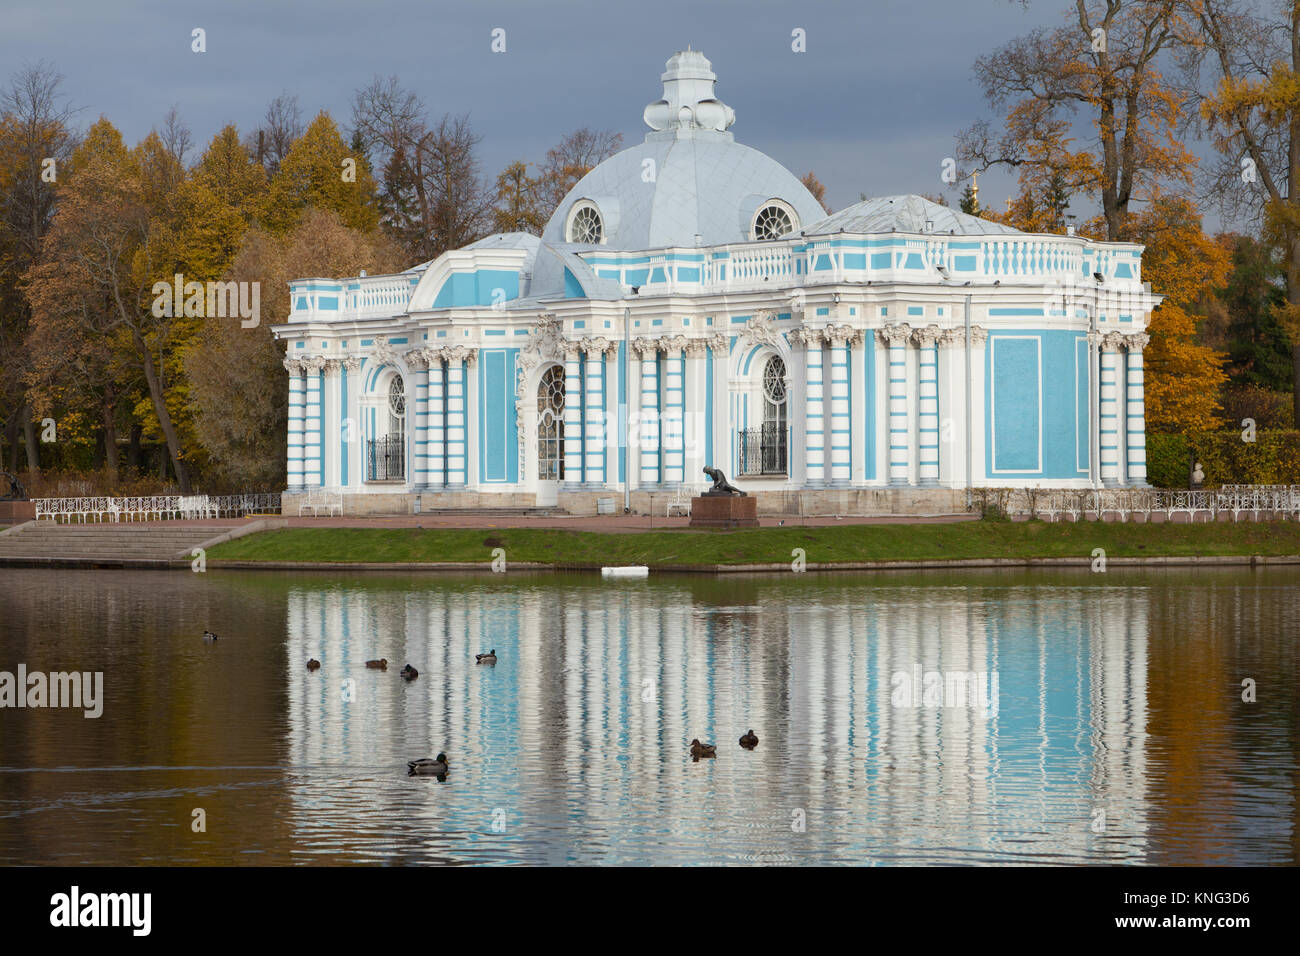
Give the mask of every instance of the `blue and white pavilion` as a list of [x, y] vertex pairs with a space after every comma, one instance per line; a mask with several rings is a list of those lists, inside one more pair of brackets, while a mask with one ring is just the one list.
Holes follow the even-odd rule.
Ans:
[[877, 197], [828, 215], [796, 177], [774, 160], [733, 139], [734, 111], [717, 99], [709, 60], [690, 50], [673, 55], [662, 75], [663, 97], [645, 108], [646, 139], [594, 167], [565, 197], [540, 236], [498, 233], [397, 275], [302, 279], [291, 283], [292, 314], [273, 332], [286, 343], [290, 391], [287, 492], [342, 491], [348, 513], [558, 504], [575, 513], [591, 513], [630, 492], [635, 510], [655, 508], [706, 487], [705, 465], [719, 467], [768, 511], [952, 511], [969, 486], [1090, 488], [1146, 483], [1142, 353], [1150, 311], [1161, 299], [1141, 283], [1141, 245], [1026, 233], [912, 196]]

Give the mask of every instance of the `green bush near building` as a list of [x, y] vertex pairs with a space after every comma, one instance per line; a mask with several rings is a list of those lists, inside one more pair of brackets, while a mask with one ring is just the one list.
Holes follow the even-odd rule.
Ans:
[[1198, 434], [1190, 437], [1174, 434], [1150, 434], [1147, 439], [1147, 480], [1156, 487], [1187, 488], [1191, 455], [1194, 451], [1205, 474], [1204, 485], [1211, 488], [1227, 484], [1300, 484], [1300, 430], [1256, 430], [1253, 441], [1247, 441], [1248, 433], [1244, 429]]

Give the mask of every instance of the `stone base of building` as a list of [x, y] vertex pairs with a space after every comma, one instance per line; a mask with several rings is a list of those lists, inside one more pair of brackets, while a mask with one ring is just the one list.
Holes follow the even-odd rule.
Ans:
[[[541, 504], [533, 492], [454, 491], [361, 493], [343, 492], [341, 496], [344, 516], [411, 515], [425, 513], [461, 510], [526, 512], [544, 510], [581, 516], [624, 513], [624, 492], [613, 488], [559, 491], [553, 504]], [[751, 490], [747, 496], [759, 517], [782, 517], [848, 515], [933, 515], [967, 513], [966, 489], [899, 487], [868, 488], [783, 490]], [[686, 514], [686, 504], [701, 500], [673, 490], [634, 490], [631, 496], [632, 513], [662, 516]], [[307, 494], [285, 492], [282, 496], [282, 515], [296, 517]], [[340, 494], [333, 492], [327, 496], [337, 502]], [[328, 508], [319, 509], [320, 516], [328, 515]]]
[[751, 497], [729, 496], [697, 496], [692, 499], [690, 528], [712, 528], [733, 529], [759, 526], [757, 514], [757, 500]]

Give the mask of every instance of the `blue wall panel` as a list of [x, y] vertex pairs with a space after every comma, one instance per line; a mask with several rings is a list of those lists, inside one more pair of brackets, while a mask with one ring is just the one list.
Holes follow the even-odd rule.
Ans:
[[479, 479], [483, 482], [514, 482], [518, 480], [518, 461], [516, 407], [514, 388], [515, 372], [515, 360], [519, 349], [480, 349], [478, 368], [479, 406]]

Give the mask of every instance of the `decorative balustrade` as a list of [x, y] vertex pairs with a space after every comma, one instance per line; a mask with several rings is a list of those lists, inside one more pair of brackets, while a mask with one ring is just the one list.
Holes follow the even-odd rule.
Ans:
[[[680, 278], [679, 269], [695, 269], [695, 262], [674, 261], [667, 253], [652, 255], [649, 260], [630, 253], [626, 266], [608, 262], [609, 251], [600, 251], [602, 274], [615, 265], [624, 284], [633, 271], [649, 275], [641, 284], [657, 291], [731, 292], [764, 288], [793, 287], [839, 281], [882, 281], [936, 277], [941, 267], [953, 278], [1065, 286], [1078, 283], [1093, 291], [1091, 273], [1100, 272], [1108, 281], [1107, 292], [1141, 293], [1139, 259], [1070, 237], [959, 236], [945, 235], [891, 236], [886, 244], [880, 238], [843, 235], [718, 246], [690, 251], [703, 255], [698, 280]], [[1118, 266], [1126, 265], [1130, 275], [1121, 277]]]
[[976, 493], [985, 503], [1013, 515], [1034, 516], [1049, 520], [1131, 520], [1138, 515], [1151, 522], [1153, 515], [1161, 515], [1165, 521], [1175, 521], [1181, 514], [1188, 521], [1217, 521], [1220, 514], [1230, 515], [1235, 522], [1245, 516], [1254, 520], [1300, 520], [1300, 486], [1226, 486], [1216, 490], [1176, 490], [1127, 488], [1094, 490], [978, 489]]
[[[323, 286], [317, 282], [297, 286], [291, 284], [289, 321], [302, 321], [315, 318], [335, 318], [343, 315], [359, 318], [397, 316], [408, 311], [413, 286], [408, 275], [364, 277]], [[306, 307], [299, 307], [303, 299]]]
[[280, 510], [280, 495], [274, 492], [223, 496], [194, 495], [52, 498], [33, 499], [36, 519], [70, 523], [77, 518], [81, 523], [106, 521], [173, 520], [243, 517], [255, 514], [278, 514]]

